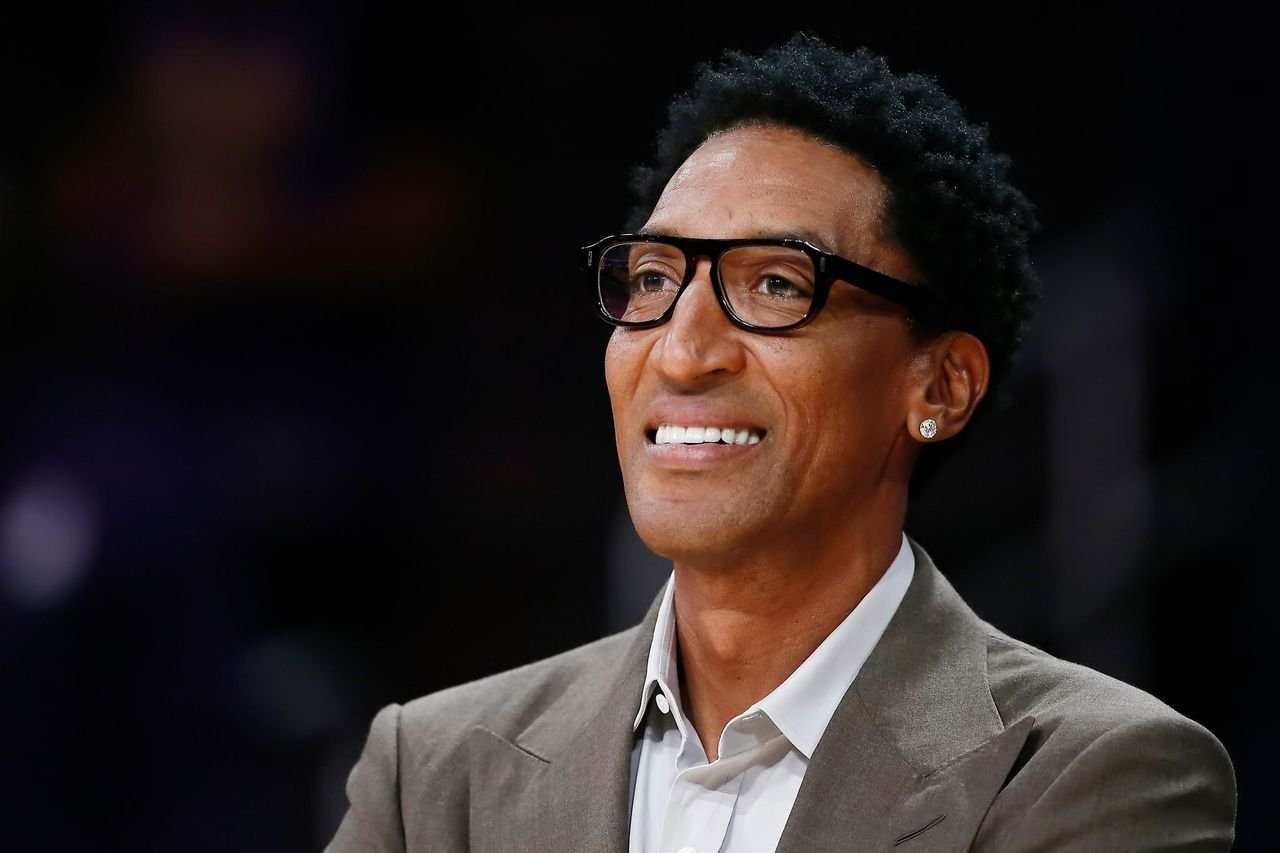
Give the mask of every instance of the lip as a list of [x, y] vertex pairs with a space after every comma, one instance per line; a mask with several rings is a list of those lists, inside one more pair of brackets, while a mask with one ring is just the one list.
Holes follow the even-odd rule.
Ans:
[[735, 461], [755, 452], [765, 445], [766, 439], [762, 438], [761, 442], [753, 445], [728, 445], [721, 443], [681, 444], [670, 444], [658, 445], [647, 439], [644, 446], [645, 457], [660, 467], [690, 470], [700, 470], [714, 467]]

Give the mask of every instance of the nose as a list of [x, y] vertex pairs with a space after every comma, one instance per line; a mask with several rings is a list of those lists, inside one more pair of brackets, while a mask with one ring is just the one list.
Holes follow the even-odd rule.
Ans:
[[742, 369], [744, 357], [740, 331], [732, 324], [719, 303], [710, 276], [711, 261], [700, 259], [695, 274], [679, 296], [670, 319], [659, 328], [660, 336], [651, 353], [654, 368], [672, 385], [693, 386], [734, 375]]

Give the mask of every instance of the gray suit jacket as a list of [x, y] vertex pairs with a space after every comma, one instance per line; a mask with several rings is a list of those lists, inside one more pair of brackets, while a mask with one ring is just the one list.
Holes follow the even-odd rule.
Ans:
[[[1013, 640], [978, 618], [914, 542], [917, 565], [913, 580], [890, 625], [838, 707], [814, 752], [777, 851], [1063, 851], [1228, 850], [1232, 842], [1236, 799], [1233, 770], [1225, 750], [1209, 731], [1136, 688]], [[382, 710], [375, 718], [364, 753], [347, 782], [350, 807], [329, 849], [333, 851], [487, 851], [623, 851], [627, 850], [633, 719], [640, 696], [657, 604], [640, 626], [547, 660]]]

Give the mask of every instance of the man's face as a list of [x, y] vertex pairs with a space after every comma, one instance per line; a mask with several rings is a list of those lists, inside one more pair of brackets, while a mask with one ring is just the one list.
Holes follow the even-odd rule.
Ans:
[[[853, 544], [865, 528], [901, 507], [908, 473], [907, 393], [915, 347], [902, 310], [843, 282], [834, 283], [827, 305], [813, 322], [790, 334], [764, 335], [735, 328], [719, 307], [709, 277], [710, 262], [703, 259], [668, 323], [649, 330], [615, 329], [606, 351], [606, 371], [622, 473], [632, 519], [643, 540], [656, 552], [674, 559], [731, 563], [771, 553], [799, 556], [834, 537]], [[737, 129], [711, 138], [687, 160], [668, 183], [644, 231], [692, 238], [796, 237], [908, 282], [916, 274], [907, 255], [878, 236], [885, 189], [876, 173], [857, 158], [799, 132], [774, 126]], [[671, 432], [660, 425], [750, 432], [748, 443], [660, 443]]]

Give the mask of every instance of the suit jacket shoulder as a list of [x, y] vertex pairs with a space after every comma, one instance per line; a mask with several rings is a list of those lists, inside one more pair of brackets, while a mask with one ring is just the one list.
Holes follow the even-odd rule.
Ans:
[[1233, 838], [1236, 803], [1234, 773], [1228, 754], [1213, 733], [1143, 690], [1086, 667], [1057, 658], [985, 624], [988, 646], [988, 675], [992, 695], [1002, 719], [1010, 722], [1031, 717], [1035, 722], [1006, 782], [985, 818], [975, 842], [976, 849], [1155, 850], [1184, 845], [1197, 849], [1228, 850]]
[[[598, 805], [602, 825], [596, 829], [612, 840], [619, 832], [616, 822], [617, 799], [628, 794], [627, 777], [618, 778], [620, 730], [615, 721], [599, 719], [602, 713], [614, 715], [627, 678], [635, 685], [638, 664], [641, 675], [657, 604], [642, 625], [543, 660], [382, 709], [374, 719], [362, 756], [347, 780], [349, 808], [328, 851], [358, 851], [543, 849], [521, 832], [572, 824], [538, 824], [549, 817], [519, 785], [552, 775], [551, 783], [538, 788]], [[614, 761], [602, 760], [597, 748], [603, 735]], [[527, 813], [523, 822], [514, 818], [522, 809]], [[492, 819], [504, 811], [510, 821]], [[562, 773], [567, 779], [563, 785], [554, 780]], [[592, 810], [582, 805], [580, 817]], [[588, 849], [571, 843], [567, 849]]]
[[1235, 785], [1231, 766], [1220, 744], [1206, 730], [1141, 690], [1011, 639], [979, 618], [914, 542], [916, 573], [897, 612], [833, 717], [814, 752], [778, 849], [780, 853], [846, 849], [1039, 851], [1228, 850], [1234, 833]]
[[611, 689], [618, 674], [617, 666], [637, 640], [638, 626], [539, 661], [420, 697], [405, 704], [401, 712], [402, 742], [413, 753], [419, 745], [434, 744], [433, 752], [438, 756], [444, 744], [455, 741], [472, 728], [482, 727], [515, 741], [527, 732], [540, 733], [539, 721], [547, 717], [563, 720], [577, 715], [584, 696], [599, 696]]

